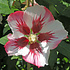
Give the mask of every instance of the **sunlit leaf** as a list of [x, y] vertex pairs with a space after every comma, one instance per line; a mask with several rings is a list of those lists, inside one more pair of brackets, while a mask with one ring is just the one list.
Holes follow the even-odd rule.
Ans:
[[8, 3], [8, 1], [6, 0], [0, 0], [0, 13], [9, 14], [13, 12], [14, 12], [14, 10], [9, 8]]
[[8, 24], [7, 23], [4, 27], [3, 32], [3, 36], [9, 29], [10, 31], [10, 28]]
[[16, 65], [19, 65], [20, 63], [20, 61], [17, 61]]
[[26, 1], [27, 0], [20, 0], [21, 2], [22, 3]]
[[63, 61], [65, 61], [67, 64], [69, 60], [65, 57], [64, 56]]
[[7, 44], [5, 43], [9, 41], [8, 40], [7, 36], [3, 36], [5, 37], [0, 38], [0, 44], [4, 45]]
[[13, 56], [12, 55], [11, 60], [20, 58], [17, 56]]

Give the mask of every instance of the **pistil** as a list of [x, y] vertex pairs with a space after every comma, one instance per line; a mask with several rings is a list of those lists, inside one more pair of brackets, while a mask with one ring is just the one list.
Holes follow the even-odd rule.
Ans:
[[28, 38], [30, 43], [31, 44], [36, 42], [37, 41], [37, 37], [36, 34], [30, 34]]

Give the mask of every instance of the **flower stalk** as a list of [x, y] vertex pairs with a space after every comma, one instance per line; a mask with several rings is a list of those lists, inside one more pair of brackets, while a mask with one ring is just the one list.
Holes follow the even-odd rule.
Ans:
[[30, 68], [30, 63], [27, 63], [27, 70], [31, 69]]
[[28, 8], [30, 4], [30, 0], [26, 0], [26, 5]]

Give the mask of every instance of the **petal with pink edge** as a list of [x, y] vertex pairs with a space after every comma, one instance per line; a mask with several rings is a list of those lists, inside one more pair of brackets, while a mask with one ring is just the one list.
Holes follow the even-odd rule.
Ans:
[[[20, 38], [21, 36], [25, 36], [22, 34], [24, 34], [28, 35], [30, 32], [30, 30], [27, 24], [29, 24], [24, 21], [28, 21], [24, 19], [24, 17], [25, 13], [21, 11], [17, 11], [13, 13], [12, 13], [9, 15], [7, 20], [10, 27], [12, 29], [13, 35], [15, 38]], [[26, 16], [30, 18], [29, 14], [28, 16], [27, 14]], [[32, 20], [27, 19], [30, 21]]]
[[[67, 38], [68, 33], [64, 28], [61, 22], [57, 20], [53, 21], [52, 21], [44, 25], [40, 32], [43, 33], [49, 32], [53, 33], [53, 36], [56, 37], [61, 40]], [[56, 38], [55, 37], [55, 39], [56, 39]]]
[[[23, 57], [23, 58], [25, 61], [35, 65], [39, 67], [37, 68], [41, 67], [45, 67], [43, 66], [48, 65], [48, 60], [50, 52], [50, 50], [48, 46], [47, 45], [43, 48], [41, 44], [40, 43], [40, 47], [42, 47], [42, 53], [38, 51], [35, 50], [35, 47], [34, 49], [34, 53], [33, 51], [32, 53], [33, 49], [30, 49], [30, 51], [28, 55], [24, 56]], [[41, 43], [44, 44], [46, 42]]]
[[46, 42], [46, 39], [44, 42], [43, 40], [40, 44], [42, 49], [48, 47], [50, 48], [48, 49], [55, 49], [62, 40], [55, 40], [57, 41], [51, 40], [50, 42]]
[[[46, 61], [46, 58], [44, 57], [47, 56], [48, 53], [43, 55], [43, 54], [40, 53], [37, 53], [35, 54], [35, 53], [29, 52], [29, 54], [25, 56], [23, 56], [23, 58], [25, 61], [35, 65], [38, 66], [38, 69], [39, 67], [44, 67], [45, 65], [48, 65], [48, 63], [45, 63], [49, 61]], [[44, 55], [46, 55], [44, 56]], [[47, 58], [48, 58], [48, 57]]]
[[16, 23], [19, 23], [15, 20], [18, 20], [20, 23], [20, 18], [22, 20], [24, 12], [20, 11], [16, 11], [16, 12], [10, 14], [7, 19], [9, 25], [12, 30], [13, 34], [13, 36], [16, 38], [20, 38], [18, 37], [25, 36], [21, 33], [19, 32], [21, 31], [17, 31], [16, 27]]
[[46, 18], [44, 19], [48, 21], [47, 22], [54, 20], [54, 18], [52, 14], [47, 8], [43, 6], [35, 5], [35, 6], [27, 8], [26, 11], [30, 12], [28, 13], [33, 13], [35, 17], [37, 14], [37, 19], [41, 14], [41, 18]]
[[13, 41], [8, 41], [5, 45], [4, 47], [6, 52], [8, 55], [8, 56], [17, 55], [15, 56], [21, 55], [25, 56], [26, 55], [29, 53], [29, 47], [26, 47], [26, 46], [21, 49], [19, 47], [15, 46]]
[[48, 45], [50, 49], [55, 49], [62, 40], [58, 40], [54, 41], [52, 39], [52, 42], [48, 42], [47, 45]]

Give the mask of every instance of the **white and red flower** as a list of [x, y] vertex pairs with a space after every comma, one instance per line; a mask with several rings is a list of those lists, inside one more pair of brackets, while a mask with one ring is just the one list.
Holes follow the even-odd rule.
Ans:
[[24, 11], [17, 11], [9, 15], [7, 20], [9, 25], [12, 30], [13, 34], [10, 34], [7, 36], [9, 40], [5, 45], [5, 47], [4, 45], [6, 51], [9, 56], [16, 55], [16, 56], [18, 55], [22, 55], [24, 60], [35, 65], [39, 67], [41, 67], [45, 65], [48, 65], [48, 61], [50, 50], [51, 49], [52, 49], [56, 48], [61, 41], [67, 38], [68, 33], [64, 28], [62, 24], [62, 23], [57, 20], [56, 21], [51, 13], [46, 7], [37, 5], [35, 6], [33, 6], [28, 8]]

